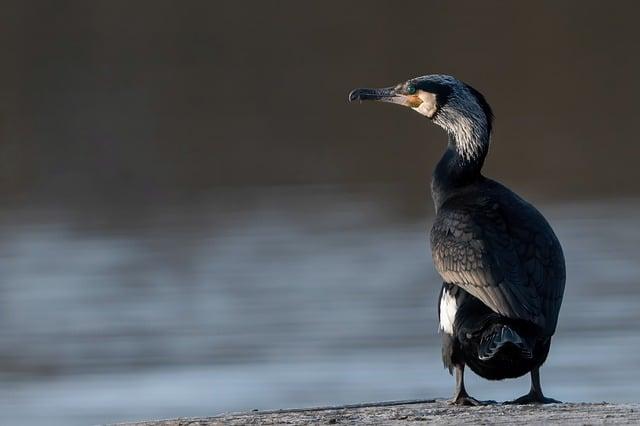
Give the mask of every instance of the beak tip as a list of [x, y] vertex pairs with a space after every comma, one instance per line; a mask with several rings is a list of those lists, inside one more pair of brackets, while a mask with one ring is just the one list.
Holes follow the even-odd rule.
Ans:
[[357, 100], [361, 100], [360, 95], [360, 89], [355, 89], [351, 91], [348, 96], [348, 100], [349, 102], [353, 102]]

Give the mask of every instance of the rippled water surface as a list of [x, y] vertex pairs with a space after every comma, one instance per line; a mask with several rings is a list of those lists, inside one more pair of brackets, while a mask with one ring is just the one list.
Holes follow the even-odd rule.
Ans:
[[[179, 416], [204, 416], [226, 411], [449, 396], [454, 381], [442, 367], [435, 311], [440, 282], [432, 266], [426, 237], [431, 218], [402, 219], [388, 211], [383, 198], [344, 193], [339, 195], [307, 190], [303, 193], [267, 194], [244, 206], [217, 201], [195, 205], [173, 205], [132, 216], [86, 211], [81, 215], [62, 210], [6, 210], [0, 218], [0, 320], [0, 424], [84, 424]], [[558, 330], [548, 362], [542, 371], [543, 387], [552, 398], [575, 401], [638, 401], [640, 394], [640, 334], [640, 284], [640, 202], [621, 200], [540, 206], [564, 245], [568, 271], [568, 284]], [[492, 383], [469, 375], [468, 388], [474, 396], [501, 400], [518, 396], [528, 390], [528, 378]]]

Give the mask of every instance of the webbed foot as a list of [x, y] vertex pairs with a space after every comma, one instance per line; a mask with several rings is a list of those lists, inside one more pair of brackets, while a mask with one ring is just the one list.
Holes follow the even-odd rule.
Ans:
[[492, 400], [488, 400], [484, 401], [476, 399], [467, 395], [460, 395], [448, 401], [449, 405], [472, 406], [480, 406], [487, 405], [496, 404], [496, 401]]
[[524, 405], [527, 404], [544, 404], [561, 403], [563, 402], [550, 398], [546, 397], [540, 393], [529, 392], [529, 393], [516, 399], [510, 401], [506, 401], [504, 404]]

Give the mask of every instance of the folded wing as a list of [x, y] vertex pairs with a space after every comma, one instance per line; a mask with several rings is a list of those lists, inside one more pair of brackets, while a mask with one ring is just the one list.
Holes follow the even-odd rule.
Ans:
[[544, 218], [535, 210], [521, 214], [509, 214], [510, 221], [506, 222], [501, 205], [488, 201], [480, 205], [475, 204], [472, 209], [464, 206], [444, 206], [438, 214], [431, 233], [432, 255], [436, 268], [445, 281], [459, 286], [480, 300], [495, 312], [510, 318], [529, 321], [541, 327], [550, 335], [554, 333], [564, 288], [564, 261], [558, 241]]

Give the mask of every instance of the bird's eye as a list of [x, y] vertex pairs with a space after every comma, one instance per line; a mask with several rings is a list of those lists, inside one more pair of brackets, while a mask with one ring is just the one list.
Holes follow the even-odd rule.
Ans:
[[407, 86], [406, 90], [408, 94], [415, 94], [416, 92], [416, 87], [413, 85], [411, 84]]

